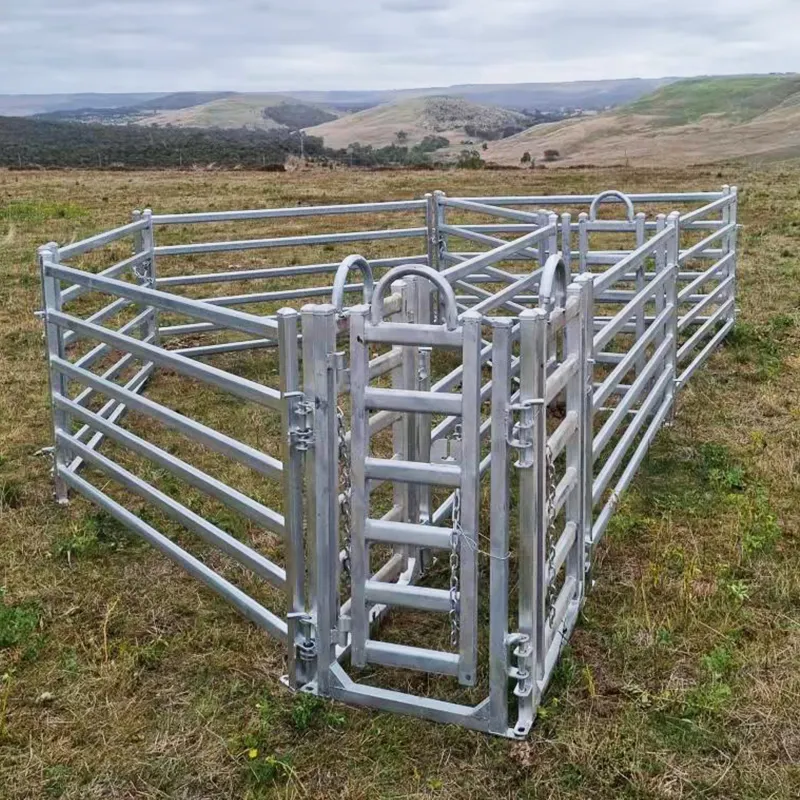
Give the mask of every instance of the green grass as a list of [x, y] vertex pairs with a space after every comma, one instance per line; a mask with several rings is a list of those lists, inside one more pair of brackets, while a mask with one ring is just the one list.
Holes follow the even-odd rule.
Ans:
[[684, 80], [671, 84], [625, 107], [624, 112], [656, 116], [665, 127], [691, 124], [710, 114], [719, 115], [730, 122], [745, 122], [789, 100], [800, 92], [800, 76], [746, 76], [699, 78]]
[[[800, 166], [781, 165], [758, 171], [742, 167], [692, 170], [586, 170], [519, 172], [315, 172], [287, 174], [0, 172], [0, 195], [5, 203], [75, 205], [87, 215], [30, 214], [0, 250], [4, 282], [0, 295], [0, 419], [4, 420], [0, 463], [0, 585], [0, 778], [2, 800], [125, 798], [401, 798], [666, 800], [700, 798], [795, 800], [800, 779], [800, 724], [796, 710], [800, 687], [800, 412], [800, 285], [791, 264], [800, 246]], [[454, 728], [288, 694], [277, 679], [285, 670], [282, 649], [178, 569], [78, 497], [66, 509], [53, 504], [48, 459], [35, 454], [51, 437], [40, 323], [32, 314], [40, 302], [34, 248], [52, 238], [64, 243], [125, 221], [135, 206], [168, 211], [416, 197], [435, 187], [457, 194], [592, 193], [613, 184], [627, 191], [716, 189], [724, 182], [742, 185], [739, 324], [727, 346], [694, 379], [681, 396], [676, 421], [658, 440], [609, 529], [594, 574], [597, 581], [528, 742], [513, 743]], [[274, 417], [162, 374], [151, 386], [152, 395], [270, 447], [279, 435]], [[252, 537], [266, 553], [279, 552], [279, 544], [176, 482], [162, 484], [167, 492], [243, 537]], [[265, 258], [260, 253], [195, 259], [195, 268], [249, 266]], [[194, 549], [196, 539], [128, 498], [134, 511]], [[274, 364], [266, 357], [236, 362], [247, 376], [274, 378]], [[280, 491], [272, 482], [250, 480], [245, 486], [270, 505], [278, 503]], [[190, 448], [193, 463], [214, 473], [221, 460]], [[267, 230], [220, 226], [221, 235], [270, 235]], [[161, 445], [187, 453], [182, 437], [170, 436]], [[173, 231], [174, 241], [190, 241], [198, 232], [186, 228]], [[132, 415], [125, 421], [155, 436], [144, 420]], [[145, 463], [130, 457], [125, 466], [147, 475]], [[311, 257], [332, 261], [341, 254], [319, 249]], [[245, 473], [230, 469], [223, 477], [246, 483]], [[334, 230], [342, 221], [326, 217], [319, 230]], [[283, 221], [284, 234], [308, 230]], [[296, 251], [271, 258], [301, 259]], [[215, 566], [228, 567], [197, 548]]]

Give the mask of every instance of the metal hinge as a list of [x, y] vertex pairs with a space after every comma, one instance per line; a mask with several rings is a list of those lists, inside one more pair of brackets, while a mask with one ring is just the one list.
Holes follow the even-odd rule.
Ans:
[[507, 429], [506, 440], [508, 445], [517, 450], [519, 455], [518, 460], [514, 465], [518, 468], [527, 468], [533, 466], [534, 462], [533, 453], [533, 429], [535, 425], [537, 409], [544, 407], [544, 400], [540, 398], [509, 405], [506, 414], [506, 425]]
[[316, 644], [312, 633], [314, 621], [310, 614], [302, 612], [290, 612], [287, 616], [288, 619], [296, 620], [303, 637], [302, 641], [296, 641], [295, 644], [298, 659], [304, 662], [310, 662], [315, 660], [317, 656], [317, 651]]
[[530, 696], [533, 689], [533, 683], [528, 665], [533, 653], [530, 635], [519, 633], [514, 633], [506, 636], [506, 646], [512, 649], [510, 655], [517, 663], [508, 667], [508, 676], [517, 683], [514, 689], [514, 695], [521, 698]]
[[314, 404], [308, 401], [304, 393], [298, 392], [288, 392], [283, 396], [289, 401], [294, 401], [292, 418], [293, 422], [289, 430], [289, 439], [292, 446], [299, 451], [308, 451], [314, 444], [313, 418]]

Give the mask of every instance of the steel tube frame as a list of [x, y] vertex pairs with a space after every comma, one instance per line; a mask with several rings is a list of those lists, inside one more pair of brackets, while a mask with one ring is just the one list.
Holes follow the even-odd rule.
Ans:
[[[68, 487], [90, 498], [287, 645], [289, 686], [352, 702], [519, 739], [528, 734], [544, 691], [585, 597], [594, 548], [663, 423], [674, 413], [675, 394], [723, 341], [735, 323], [737, 189], [725, 186], [722, 192], [450, 199], [440, 191], [412, 201], [169, 215], [135, 212], [132, 223], [67, 246], [40, 249], [52, 398], [56, 495], [65, 502]], [[158, 365], [281, 413], [281, 454], [277, 459], [155, 402], [140, 393]], [[478, 672], [478, 616], [481, 477], [489, 473], [489, 692], [473, 707], [357, 683], [343, 670], [343, 659], [448, 676], [472, 686]], [[156, 258], [182, 255], [424, 237], [427, 253], [404, 258], [346, 259], [333, 286], [328, 284], [342, 262], [157, 277]], [[87, 462], [284, 592], [285, 619], [262, 606], [76, 473]], [[156, 246], [154, 227], [389, 213], [424, 213], [426, 226]], [[282, 538], [285, 567], [276, 564], [99, 451], [104, 439], [111, 439]], [[382, 641], [374, 634], [390, 607], [452, 615], [451, 593], [424, 582], [431, 552], [453, 548], [454, 508], [460, 499], [456, 652]], [[281, 514], [122, 426], [130, 408], [283, 485]], [[277, 347], [279, 391], [192, 359]], [[327, 277], [319, 286], [192, 299], [166, 291], [185, 286], [318, 275]], [[539, 310], [542, 267], [557, 254], [577, 276], [554, 306]], [[129, 237], [134, 254], [91, 275], [62, 262]], [[347, 265], [365, 270], [403, 268], [380, 280], [371, 308], [345, 306], [344, 293], [364, 290], [362, 283], [345, 284]], [[518, 607], [509, 617], [511, 480], [519, 480]], [[286, 309], [264, 317], [227, 307], [331, 295], [339, 304]], [[62, 305], [92, 292], [110, 295], [111, 301], [85, 318], [63, 312]], [[255, 335], [244, 341], [203, 340], [166, 351], [161, 341], [226, 331]], [[590, 233], [634, 236], [632, 249], [590, 250]], [[370, 519], [366, 499], [384, 483], [391, 484], [390, 509]], [[430, 347], [460, 351], [462, 365], [434, 373]], [[365, 443], [391, 428], [392, 459], [372, 456]], [[623, 219], [593, 219], [597, 206], [606, 201], [627, 206]], [[349, 392], [353, 418], [350, 431], [339, 428], [337, 402]], [[643, 204], [689, 205], [691, 210], [647, 218]], [[566, 397], [566, 412], [548, 433], [546, 410], [559, 397]], [[67, 347], [83, 337], [100, 343], [71, 363]], [[389, 555], [377, 569], [368, 562], [370, 542], [388, 548]], [[483, 246], [479, 253], [448, 250], [452, 236]], [[500, 221], [452, 224], [446, 210]], [[133, 304], [142, 310], [116, 330], [106, 325]], [[347, 507], [352, 544], [340, 542], [340, 512]], [[122, 355], [96, 375], [89, 367], [116, 350]], [[182, 315], [190, 321], [161, 327], [159, 312]], [[338, 483], [344, 458], [349, 465], [352, 493]], [[351, 596], [341, 595], [341, 572], [350, 567]], [[431, 503], [432, 486], [447, 487], [446, 500]], [[95, 393], [109, 398], [98, 411], [86, 407]], [[350, 353], [338, 350], [337, 336], [350, 333]], [[391, 282], [394, 295], [384, 309], [381, 296]], [[72, 381], [83, 387], [72, 399], [66, 392]], [[565, 519], [551, 538], [551, 521]], [[550, 477], [548, 457], [560, 474]], [[605, 415], [596, 434], [594, 417]], [[559, 217], [551, 209], [569, 206]]]

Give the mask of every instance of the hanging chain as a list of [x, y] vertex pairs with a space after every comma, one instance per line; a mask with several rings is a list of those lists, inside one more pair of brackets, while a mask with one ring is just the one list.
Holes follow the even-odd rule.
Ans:
[[547, 521], [546, 542], [549, 577], [547, 591], [547, 602], [549, 607], [548, 616], [552, 622], [555, 612], [555, 606], [556, 584], [554, 572], [554, 567], [556, 551], [556, 511], [555, 507], [556, 483], [556, 471], [551, 449], [548, 443], [545, 450], [546, 460], [546, 476], [547, 484], [546, 513]]
[[461, 494], [460, 489], [455, 489], [452, 516], [452, 528], [450, 542], [450, 551], [449, 564], [450, 568], [449, 589], [449, 595], [450, 607], [449, 611], [450, 625], [450, 640], [453, 647], [457, 646], [459, 642], [459, 576], [460, 560], [459, 553], [462, 530], [461, 525]]
[[341, 408], [337, 406], [337, 428], [339, 459], [338, 458], [340, 483], [342, 491], [339, 496], [340, 524], [344, 538], [344, 557], [342, 561], [342, 567], [346, 573], [350, 574], [351, 552], [351, 498], [352, 490], [350, 449], [346, 438], [345, 417]]

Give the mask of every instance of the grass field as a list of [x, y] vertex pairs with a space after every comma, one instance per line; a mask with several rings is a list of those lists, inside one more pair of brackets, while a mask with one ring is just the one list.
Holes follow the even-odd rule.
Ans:
[[700, 78], [691, 79], [661, 88], [652, 94], [629, 105], [623, 110], [635, 114], [643, 114], [657, 117], [664, 126], [693, 124], [706, 115], [719, 115], [731, 121], [747, 121], [778, 106], [796, 95], [800, 90], [800, 79], [796, 76], [735, 76], [731, 77]]
[[[800, 278], [800, 166], [777, 165], [759, 169], [389, 172], [324, 171], [276, 174], [0, 172], [0, 381], [0, 798], [454, 798], [725, 798], [729, 800], [800, 797]], [[128, 219], [131, 208], [149, 206], [158, 212], [410, 198], [437, 187], [458, 194], [595, 192], [610, 186], [624, 190], [718, 189], [723, 182], [741, 186], [740, 322], [730, 341], [681, 395], [676, 426], [663, 432], [611, 527], [594, 574], [598, 581], [528, 742], [517, 744], [452, 728], [288, 695], [280, 685], [281, 654], [277, 646], [163, 558], [127, 535], [79, 498], [64, 509], [52, 503], [48, 461], [35, 453], [51, 441], [41, 323], [32, 314], [39, 307], [35, 247], [48, 240], [69, 241]]]

